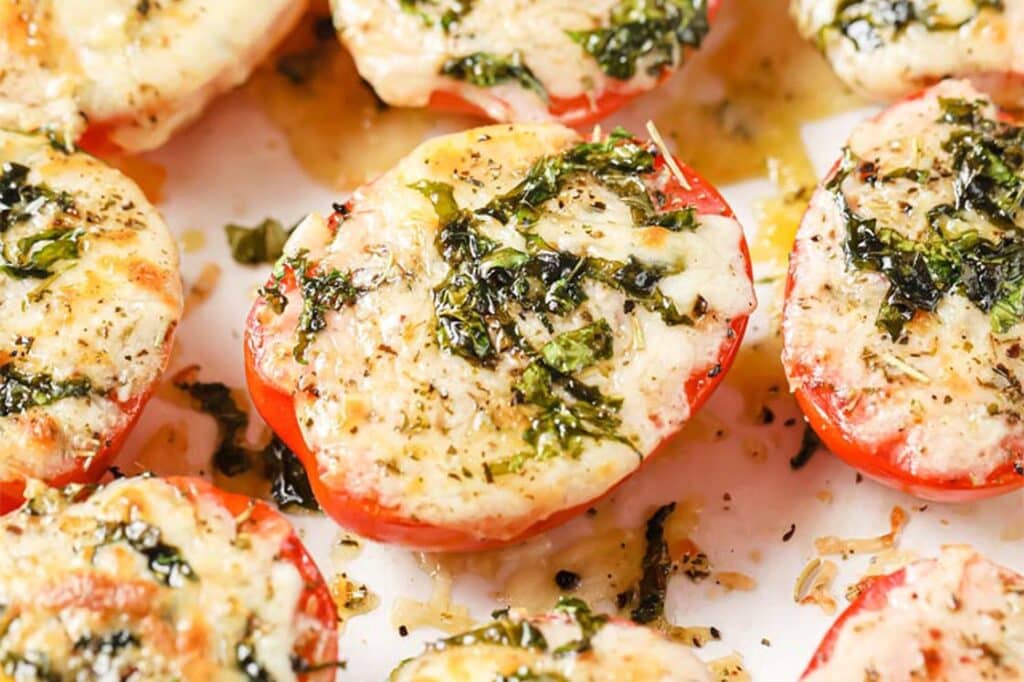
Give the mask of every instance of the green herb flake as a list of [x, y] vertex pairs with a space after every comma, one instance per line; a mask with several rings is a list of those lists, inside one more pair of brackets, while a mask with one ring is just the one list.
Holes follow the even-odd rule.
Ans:
[[236, 224], [228, 224], [224, 227], [232, 257], [237, 263], [248, 265], [274, 263], [282, 255], [284, 247], [290, 233], [279, 221], [269, 218], [250, 228]]
[[0, 418], [22, 413], [34, 407], [43, 407], [64, 399], [86, 397], [92, 390], [92, 384], [88, 378], [80, 378], [64, 380], [56, 380], [51, 375], [27, 373], [14, 367], [11, 362], [0, 366]]
[[592, 639], [609, 621], [608, 616], [601, 614], [595, 614], [583, 600], [573, 597], [561, 596], [555, 608], [556, 612], [570, 615], [580, 628], [580, 637], [576, 639], [565, 643], [554, 650], [552, 655], [559, 657], [586, 652], [592, 649]]
[[294, 281], [301, 295], [303, 308], [299, 317], [296, 331], [297, 341], [293, 351], [294, 358], [301, 364], [307, 364], [306, 352], [319, 332], [326, 328], [326, 315], [328, 311], [337, 311], [354, 304], [365, 290], [359, 288], [354, 285], [350, 274], [335, 270], [320, 273], [317, 267], [310, 264], [305, 251], [293, 256], [282, 257], [275, 266], [271, 283], [260, 289], [259, 294], [280, 315], [287, 305], [286, 281]]
[[664, 525], [675, 509], [675, 503], [669, 503], [658, 508], [647, 521], [645, 533], [645, 552], [642, 561], [642, 576], [637, 586], [637, 604], [630, 614], [634, 622], [645, 624], [653, 622], [663, 617], [664, 613], [668, 579], [671, 571], [672, 561], [664, 534]]
[[198, 580], [198, 576], [178, 548], [163, 542], [160, 529], [142, 521], [132, 521], [125, 523], [106, 523], [98, 526], [99, 539], [103, 543], [123, 542], [147, 559], [149, 569], [161, 583], [173, 588], [181, 587], [186, 580], [191, 581]]
[[611, 329], [607, 321], [602, 319], [590, 325], [559, 335], [541, 347], [541, 354], [547, 366], [563, 374], [573, 373], [591, 366], [599, 361], [611, 358], [613, 339]]
[[527, 65], [523, 64], [521, 52], [515, 51], [508, 55], [501, 56], [485, 52], [478, 52], [463, 56], [449, 59], [441, 66], [440, 75], [469, 83], [478, 87], [488, 88], [504, 83], [513, 82], [528, 90], [533, 92], [546, 102], [548, 98], [546, 90]]
[[649, 75], [659, 75], [664, 69], [674, 67], [681, 61], [683, 48], [698, 47], [709, 31], [707, 4], [705, 0], [621, 0], [611, 10], [608, 26], [591, 30], [569, 32], [570, 37], [580, 45], [584, 51], [595, 59], [604, 73], [615, 79], [628, 80], [634, 77], [642, 64]]

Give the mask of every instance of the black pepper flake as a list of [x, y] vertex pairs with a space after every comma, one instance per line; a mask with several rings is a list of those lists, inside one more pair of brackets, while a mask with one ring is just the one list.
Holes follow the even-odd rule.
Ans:
[[862, 474], [858, 472], [855, 477], [855, 482], [856, 484], [860, 484], [863, 480], [863, 476]]
[[791, 524], [790, 528], [786, 531], [782, 537], [783, 542], [788, 542], [794, 536], [796, 528], [795, 524]]
[[409, 633], [409, 631], [406, 625], [400, 625], [398, 629], [399, 635], [402, 637], [407, 637]]
[[636, 306], [636, 302], [632, 300], [627, 299], [623, 305], [623, 310], [625, 314], [630, 314], [634, 311]]
[[715, 640], [721, 640], [721, 635], [720, 630], [714, 626], [710, 626], [709, 630], [711, 637]]
[[720, 364], [715, 364], [709, 371], [707, 375], [710, 379], [718, 376], [722, 372], [722, 368]]
[[770, 408], [766, 406], [762, 406], [759, 416], [758, 420], [760, 424], [766, 425], [771, 424], [775, 421], [775, 417], [774, 413]]
[[574, 591], [579, 587], [581, 580], [580, 574], [567, 570], [563, 569], [556, 572], [554, 579], [557, 586], [563, 591]]

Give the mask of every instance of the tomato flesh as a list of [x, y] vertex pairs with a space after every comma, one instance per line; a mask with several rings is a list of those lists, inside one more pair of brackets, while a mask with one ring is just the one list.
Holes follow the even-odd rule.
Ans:
[[[61, 487], [71, 484], [87, 484], [97, 482], [105, 473], [117, 455], [139, 418], [144, 407], [152, 393], [151, 389], [147, 393], [120, 405], [121, 411], [127, 415], [127, 421], [121, 429], [110, 435], [105, 446], [90, 458], [79, 458], [69, 471], [45, 480], [46, 484], [53, 487]], [[25, 480], [0, 480], [0, 516], [20, 507], [24, 501]]]
[[194, 501], [200, 498], [211, 498], [237, 518], [248, 512], [247, 520], [240, 526], [240, 530], [256, 534], [286, 531], [278, 557], [296, 568], [303, 581], [304, 589], [298, 601], [298, 611], [315, 625], [306, 627], [300, 635], [294, 654], [311, 666], [324, 665], [329, 667], [298, 676], [301, 682], [328, 682], [335, 679], [335, 669], [329, 665], [337, 661], [338, 649], [337, 624], [337, 611], [328, 587], [318, 569], [287, 519], [265, 502], [220, 490], [203, 479], [187, 477], [170, 477], [165, 480], [183, 492], [187, 498]]
[[806, 677], [819, 668], [827, 664], [844, 629], [846, 622], [862, 612], [878, 611], [888, 606], [888, 595], [890, 591], [903, 585], [906, 580], [906, 570], [902, 569], [894, 573], [873, 578], [867, 586], [840, 616], [826, 634], [807, 667], [802, 676]]

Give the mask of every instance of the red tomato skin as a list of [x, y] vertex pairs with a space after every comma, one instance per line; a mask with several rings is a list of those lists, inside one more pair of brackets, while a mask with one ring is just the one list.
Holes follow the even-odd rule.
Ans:
[[[592, 126], [608, 117], [648, 90], [636, 90], [632, 91], [604, 91], [594, 97], [584, 94], [570, 98], [551, 97], [549, 101], [548, 111], [554, 119], [565, 125], [580, 129]], [[492, 118], [479, 106], [466, 100], [456, 92], [441, 90], [437, 90], [431, 94], [427, 107], [438, 111], [472, 115], [484, 119]], [[712, 23], [720, 8], [722, 0], [709, 0], [708, 5], [708, 23]], [[660, 86], [672, 76], [676, 69], [663, 69], [653, 88]]]
[[[179, 489], [191, 502], [203, 498], [212, 498], [236, 518], [248, 511], [250, 515], [243, 525], [247, 532], [260, 533], [261, 529], [287, 529], [278, 557], [295, 566], [304, 582], [304, 590], [299, 600], [300, 610], [317, 623], [316, 633], [307, 636], [294, 653], [313, 665], [338, 661], [337, 611], [328, 587], [315, 563], [308, 553], [288, 520], [265, 502], [218, 489], [204, 479], [176, 476], [162, 479]], [[299, 676], [300, 682], [329, 682], [335, 679], [335, 668], [327, 669]]]
[[837, 642], [847, 621], [862, 612], [869, 612], [881, 610], [887, 606], [889, 592], [894, 589], [903, 585], [906, 579], [906, 569], [902, 569], [891, 574], [872, 578], [869, 584], [838, 618], [826, 634], [801, 677], [805, 678], [820, 667], [828, 663]]
[[[843, 415], [843, 405], [830, 385], [822, 382], [804, 382], [792, 392], [808, 423], [829, 450], [863, 475], [882, 484], [922, 499], [937, 502], [966, 502], [998, 496], [1024, 487], [1024, 472], [1018, 472], [1011, 462], [997, 468], [983, 483], [976, 483], [966, 476], [928, 477], [914, 475], [897, 465], [897, 456], [903, 441], [897, 437], [878, 443], [867, 443], [856, 434], [856, 424], [851, 424]], [[783, 328], [797, 276], [794, 257], [799, 251], [799, 240], [793, 246], [784, 292]], [[813, 376], [811, 368], [799, 361], [789, 361], [784, 352], [787, 376], [801, 378]], [[927, 88], [907, 97], [904, 102], [920, 99], [927, 95]], [[838, 160], [827, 173], [825, 178], [832, 178], [839, 166]], [[871, 118], [876, 121], [887, 113], [887, 108]], [[1024, 448], [1024, 443], [1011, 443], [1007, 447]], [[1000, 112], [1001, 119], [1012, 120], [1005, 113]]]
[[[313, 492], [324, 511], [342, 526], [364, 537], [426, 551], [477, 551], [515, 544], [564, 523], [610, 495], [636, 472], [627, 477], [598, 497], [539, 520], [522, 532], [510, 538], [491, 538], [461, 529], [434, 525], [404, 517], [395, 509], [381, 506], [376, 499], [352, 496], [347, 491], [329, 488], [321, 478], [316, 457], [305, 442], [296, 418], [293, 397], [275, 387], [262, 376], [257, 361], [263, 341], [255, 315], [261, 303], [257, 300], [247, 321], [244, 348], [247, 384], [254, 406], [271, 428], [299, 458], [307, 472]], [[731, 320], [729, 337], [723, 342], [716, 362], [691, 376], [685, 386], [691, 414], [704, 404], [722, 380], [735, 359], [748, 323], [748, 315]], [[718, 191], [689, 168], [677, 162], [691, 188], [684, 188], [673, 175], [664, 188], [668, 199], [665, 210], [672, 210], [687, 205], [693, 205], [699, 214], [711, 214], [734, 217], [733, 212]], [[740, 247], [748, 279], [752, 279], [752, 266], [746, 241], [741, 236]], [[671, 436], [662, 441], [644, 461], [641, 467], [654, 457]], [[654, 165], [659, 170], [665, 166], [665, 159], [659, 155]]]
[[[129, 416], [123, 428], [111, 435], [106, 444], [93, 458], [80, 460], [77, 467], [68, 472], [46, 480], [47, 484], [53, 487], [61, 487], [71, 484], [89, 484], [97, 482], [106, 472], [108, 468], [116, 457], [139, 418], [152, 393], [152, 387], [150, 391], [121, 405], [122, 411]], [[0, 516], [16, 509], [23, 504], [25, 483], [21, 480], [6, 481], [0, 480]]]

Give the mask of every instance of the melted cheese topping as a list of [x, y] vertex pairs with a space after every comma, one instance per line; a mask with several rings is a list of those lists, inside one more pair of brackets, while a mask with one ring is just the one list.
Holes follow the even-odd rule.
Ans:
[[[483, 643], [447, 646], [427, 653], [401, 666], [391, 677], [391, 682], [492, 682], [497, 679], [515, 679], [518, 671], [524, 680], [536, 679], [523, 674], [525, 670], [537, 677], [546, 674], [567, 682], [710, 682], [713, 678], [705, 665], [686, 647], [668, 640], [649, 629], [626, 623], [614, 622], [604, 625], [591, 640], [592, 648], [586, 652], [559, 656], [552, 653], [558, 647], [579, 640], [582, 634], [580, 626], [565, 614], [555, 614], [532, 618], [527, 621], [542, 633], [547, 645], [545, 650]], [[522, 616], [512, 614], [512, 622], [522, 622]]]
[[[1020, 0], [1003, 0], [1004, 10], [986, 6], [979, 10], [975, 0], [912, 0], [917, 16], [934, 17], [935, 23], [954, 28], [929, 28], [919, 19], [898, 30], [887, 27], [878, 32], [877, 45], [864, 38], [852, 39], [834, 25], [843, 0], [792, 0], [791, 9], [802, 35], [818, 43], [839, 76], [854, 89], [871, 97], [892, 100], [911, 93], [940, 79], [950, 76], [971, 79], [1003, 101], [1011, 101], [1019, 92], [1019, 84], [1014, 82], [1014, 75], [1024, 72], [1024, 50], [1016, 38], [1024, 31], [1024, 3]], [[859, 29], [853, 28], [846, 31], [859, 37], [866, 29], [863, 22]], [[873, 3], [880, 8], [893, 3]]]
[[[313, 215], [294, 232], [285, 253], [307, 250], [320, 267], [354, 272], [356, 284], [380, 283], [351, 306], [326, 315], [326, 327], [310, 345], [306, 366], [293, 361], [296, 319], [301, 305], [295, 293], [282, 316], [263, 304], [256, 312], [263, 349], [258, 361], [262, 374], [294, 398], [298, 422], [328, 486], [373, 499], [411, 519], [457, 527], [492, 538], [509, 538], [555, 512], [596, 498], [639, 466], [638, 452], [613, 439], [586, 440], [578, 458], [566, 455], [528, 462], [523, 472], [487, 477], [483, 465], [514, 456], [529, 447], [522, 438], [535, 408], [516, 404], [511, 387], [529, 361], [518, 353], [504, 353], [494, 369], [475, 366], [462, 357], [443, 351], [436, 341], [433, 290], [449, 272], [434, 243], [440, 222], [428, 199], [408, 186], [423, 179], [453, 183], [455, 197], [461, 207], [476, 208], [519, 183], [535, 160], [581, 142], [574, 132], [557, 125], [487, 127], [431, 140], [353, 198], [353, 212], [333, 237], [324, 220]], [[681, 311], [690, 311], [701, 295], [709, 311], [693, 326], [667, 326], [659, 316], [638, 305], [628, 314], [625, 295], [594, 283], [587, 286], [588, 299], [571, 315], [550, 318], [556, 334], [604, 318], [612, 329], [614, 356], [582, 372], [580, 378], [606, 394], [623, 397], [621, 430], [645, 454], [681, 427], [690, 414], [684, 385], [689, 377], [712, 368], [721, 347], [733, 337], [729, 322], [752, 311], [755, 299], [740, 248], [742, 233], [737, 221], [719, 216], [701, 215], [697, 230], [672, 232], [660, 227], [636, 227], [623, 200], [585, 176], [547, 203], [532, 230], [559, 250], [625, 261], [631, 254], [646, 263], [683, 265], [682, 272], [664, 277], [659, 286]], [[504, 244], [523, 249], [523, 238], [513, 225], [487, 221], [486, 234]], [[536, 347], [551, 337], [534, 315], [516, 321]], [[654, 184], [664, 180], [668, 172], [659, 172]]]
[[[428, 26], [420, 14], [402, 10], [398, 0], [332, 0], [334, 18], [342, 39], [355, 58], [359, 72], [387, 103], [398, 106], [424, 107], [435, 91], [452, 92], [482, 108], [495, 121], [539, 121], [553, 118], [542, 98], [513, 81], [483, 89], [439, 74], [446, 60], [482, 52], [504, 57], [517, 51], [552, 99], [572, 99], [580, 96], [597, 97], [605, 92], [637, 93], [654, 87], [659, 76], [648, 74], [641, 59], [635, 76], [626, 82], [606, 76], [595, 59], [570, 37], [569, 32], [592, 30], [610, 25], [610, 13], [621, 0], [474, 0], [469, 11], [446, 32], [435, 22]], [[423, 3], [426, 12], [431, 5]]]
[[195, 118], [214, 96], [239, 84], [300, 17], [305, 3], [286, 0], [266, 0], [255, 4], [238, 0], [108, 0], [14, 0], [0, 9], [0, 91], [7, 100], [0, 109], [4, 126], [25, 130], [48, 125], [81, 129], [87, 123], [105, 127], [111, 140], [126, 150], [139, 151], [159, 146], [178, 128]]
[[905, 582], [887, 593], [884, 606], [876, 610], [862, 610], [845, 621], [827, 663], [805, 677], [805, 682], [861, 682], [867, 679], [894, 681], [905, 680], [969, 680], [1008, 681], [1024, 679], [1024, 578], [987, 560], [967, 547], [946, 547], [939, 559], [916, 562], [907, 568]]
[[[232, 516], [212, 494], [200, 488], [187, 497], [177, 488], [158, 479], [136, 478], [112, 482], [81, 503], [68, 504], [39, 496], [24, 510], [4, 519], [0, 532], [0, 678], [37, 679], [16, 673], [34, 661], [39, 672], [48, 672], [61, 679], [120, 680], [124, 679], [238, 681], [258, 679], [243, 672], [239, 663], [239, 643], [251, 648], [251, 656], [273, 680], [296, 680], [290, 658], [301, 629], [310, 625], [298, 607], [305, 583], [295, 565], [277, 556], [292, 528], [279, 515], [252, 528]], [[136, 543], [124, 538], [134, 528], [155, 536], [168, 560], [163, 564], [186, 562], [191, 571], [168, 578], [152, 570], [153, 562]]]
[[[784, 359], [791, 388], [822, 389], [835, 395], [848, 429], [865, 442], [879, 447], [892, 443], [894, 464], [916, 477], [935, 479], [967, 477], [982, 483], [991, 473], [1021, 458], [1020, 406], [996, 368], [1003, 366], [1014, 376], [1024, 376], [1024, 362], [1019, 351], [1020, 323], [1004, 334], [994, 333], [989, 316], [958, 292], [944, 296], [934, 313], [918, 313], [898, 343], [875, 324], [890, 284], [885, 274], [848, 267], [844, 247], [848, 230], [834, 196], [827, 190], [819, 187], [801, 226], [790, 265], [793, 282], [784, 313]], [[942, 114], [938, 97], [974, 100], [982, 96], [963, 82], [945, 81], [920, 98], [896, 106], [857, 128], [849, 141], [850, 150], [862, 161], [873, 163], [879, 178], [899, 168], [932, 169], [930, 180], [921, 185], [906, 177], [869, 185], [854, 172], [840, 185], [849, 205], [858, 214], [916, 240], [930, 233], [928, 213], [934, 206], [953, 201], [955, 182], [949, 171], [950, 154], [941, 147], [956, 128], [936, 122]], [[966, 218], [983, 235], [991, 236], [992, 227], [976, 215]]]
[[[69, 205], [49, 200], [28, 210], [26, 218], [0, 233], [0, 245], [8, 257], [25, 251], [18, 243], [51, 230], [79, 230], [77, 258], [59, 259], [51, 268], [51, 276], [18, 278], [0, 270], [0, 366], [13, 368], [23, 375], [48, 376], [57, 381], [87, 380], [92, 387], [86, 394], [58, 399], [48, 405], [6, 410], [0, 418], [0, 481], [53, 477], [70, 471], [108, 446], [112, 435], [128, 426], [124, 405], [143, 400], [165, 367], [174, 330], [181, 315], [182, 295], [176, 247], [162, 219], [134, 183], [89, 155], [57, 152], [45, 138], [0, 132], [0, 162], [28, 167], [27, 183], [55, 194], [66, 193]], [[11, 200], [5, 188], [4, 201]], [[6, 391], [2, 377], [0, 391]]]

